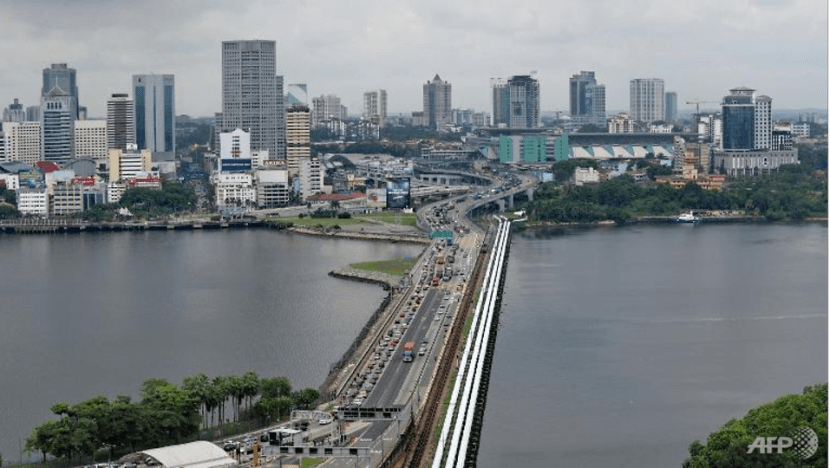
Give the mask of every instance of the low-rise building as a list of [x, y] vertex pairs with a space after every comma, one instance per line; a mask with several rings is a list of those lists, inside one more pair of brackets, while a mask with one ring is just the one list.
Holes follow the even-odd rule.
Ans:
[[284, 169], [263, 169], [255, 171], [256, 199], [258, 208], [273, 208], [286, 205], [289, 200], [289, 196], [290, 188], [288, 180], [288, 171]]
[[4, 173], [0, 173], [0, 184], [4, 185], [7, 190], [18, 190], [20, 187], [19, 180], [19, 176], [16, 174]]
[[49, 193], [45, 186], [40, 188], [22, 188], [17, 191], [17, 208], [20, 213], [26, 215], [33, 215], [47, 217], [49, 214]]
[[584, 168], [580, 167], [576, 167], [574, 174], [574, 182], [576, 186], [581, 186], [587, 183], [600, 183], [600, 172], [595, 170], [593, 167]]
[[239, 207], [254, 206], [257, 201], [257, 194], [253, 184], [252, 174], [239, 172], [233, 172], [231, 173], [214, 173], [211, 177], [211, 181], [214, 187], [216, 204], [218, 208], [238, 206]]
[[70, 182], [58, 182], [51, 189], [52, 193], [50, 207], [51, 214], [57, 216], [70, 214], [83, 211], [84, 207], [83, 193], [84, 185]]

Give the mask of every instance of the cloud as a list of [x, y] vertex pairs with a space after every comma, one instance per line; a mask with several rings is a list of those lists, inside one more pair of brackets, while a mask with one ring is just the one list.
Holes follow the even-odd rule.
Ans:
[[[747, 85], [773, 97], [776, 108], [827, 105], [827, 4], [825, 0], [705, 0], [669, 2], [653, 0], [593, 0], [558, 2], [530, 0], [517, 5], [501, 1], [391, 0], [383, 2], [364, 0], [249, 1], [199, 0], [117, 2], [93, 0], [0, 2], [4, 15], [4, 35], [0, 39], [4, 72], [0, 77], [0, 106], [18, 96], [26, 106], [38, 103], [41, 71], [51, 63], [66, 63], [77, 69], [81, 100], [95, 116], [103, 116], [108, 93], [128, 91], [132, 74], [153, 72], [176, 74], [177, 112], [211, 116], [221, 106], [221, 40], [272, 39], [277, 41], [277, 70], [289, 82], [306, 82], [311, 96], [337, 93], [353, 114], [360, 112], [363, 91], [378, 88], [388, 89], [390, 112], [420, 110], [422, 85], [437, 73], [453, 84], [453, 106], [490, 110], [489, 78], [539, 71], [543, 110], [568, 109], [568, 78], [581, 70], [594, 70], [607, 89], [608, 109], [627, 109], [629, 79], [644, 77], [664, 77], [667, 90], [677, 90], [681, 102], [691, 98], [718, 99], [732, 86]], [[801, 86], [791, 86], [793, 76]]]

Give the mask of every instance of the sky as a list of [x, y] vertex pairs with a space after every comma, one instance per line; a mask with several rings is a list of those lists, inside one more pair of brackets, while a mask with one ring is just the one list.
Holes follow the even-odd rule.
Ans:
[[[663, 78], [666, 91], [677, 91], [680, 112], [694, 109], [686, 100], [720, 101], [730, 88], [745, 85], [773, 98], [773, 109], [828, 108], [828, 0], [526, 0], [518, 3], [499, 0], [271, 0], [267, 1], [183, 0], [0, 0], [3, 33], [0, 37], [0, 108], [19, 98], [23, 106], [39, 105], [42, 71], [52, 63], [66, 63], [77, 70], [80, 105], [88, 107], [90, 117], [105, 117], [107, 98], [113, 93], [130, 92], [132, 74], [175, 74], [176, 113], [208, 117], [221, 110], [221, 44], [222, 40], [265, 39], [277, 42], [277, 72], [289, 83], [307, 83], [309, 95], [336, 94], [355, 116], [362, 111], [362, 92], [380, 88], [388, 90], [388, 113], [422, 111], [422, 86], [437, 74], [452, 85], [452, 107], [492, 112], [490, 79], [535, 72], [540, 82], [541, 111], [569, 111], [568, 78], [584, 69], [595, 71], [598, 82], [606, 86], [607, 110], [628, 111], [631, 78]], [[718, 104], [703, 104], [700, 108], [716, 108]]]

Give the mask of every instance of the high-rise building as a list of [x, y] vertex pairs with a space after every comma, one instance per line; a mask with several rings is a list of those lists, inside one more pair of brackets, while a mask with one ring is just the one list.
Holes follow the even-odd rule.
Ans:
[[72, 115], [74, 98], [58, 87], [53, 87], [47, 95], [41, 98], [41, 156], [43, 160], [58, 162], [65, 162], [73, 157], [73, 141], [74, 119]]
[[239, 128], [250, 133], [252, 149], [266, 149], [277, 159], [285, 159], [284, 113], [283, 79], [276, 75], [276, 42], [267, 40], [222, 41], [222, 130], [231, 130]]
[[664, 119], [665, 115], [664, 108], [664, 82], [662, 79], [653, 78], [649, 79], [634, 79], [630, 81], [630, 114], [633, 119], [640, 122], [649, 123]]
[[103, 163], [108, 159], [107, 120], [76, 120], [74, 123], [74, 146], [76, 158], [92, 158]]
[[597, 84], [594, 71], [582, 71], [572, 76], [569, 81], [570, 105], [570, 116], [575, 122], [582, 123], [588, 123], [600, 126], [604, 126], [606, 121], [605, 106], [605, 89], [604, 85]]
[[3, 113], [3, 122], [21, 122], [26, 121], [26, 112], [21, 103], [19, 103], [17, 98], [14, 98], [14, 102], [5, 109]]
[[155, 158], [166, 160], [173, 159], [175, 155], [176, 128], [175, 119], [175, 84], [174, 75], [141, 74], [143, 75], [133, 75], [132, 80], [134, 103], [135, 142], [139, 149], [147, 149], [152, 152]]
[[450, 123], [452, 106], [451, 97], [451, 84], [442, 80], [437, 73], [432, 80], [423, 85], [423, 107], [424, 117], [427, 122], [427, 126], [434, 128], [441, 124], [445, 124]]
[[340, 98], [335, 95], [322, 95], [312, 99], [313, 108], [312, 113], [312, 123], [315, 128], [325, 126], [327, 122], [334, 120], [343, 121], [347, 120], [347, 108], [341, 104]]
[[288, 84], [286, 87], [285, 105], [286, 109], [296, 105], [307, 107], [309, 105], [308, 98], [307, 84]]
[[770, 172], [785, 164], [798, 164], [798, 150], [786, 142], [786, 136], [778, 135], [773, 139], [773, 125], [771, 121], [771, 113], [772, 99], [767, 96], [755, 96], [755, 90], [745, 87], [738, 87], [730, 90], [730, 94], [724, 97], [722, 103], [722, 137], [721, 148], [714, 151], [714, 168], [722, 173], [734, 176], [743, 175], [756, 175]]
[[41, 155], [42, 147], [41, 143], [42, 139], [41, 123], [36, 121], [26, 121], [22, 122], [4, 122], [2, 136], [4, 146], [4, 154], [0, 158], [9, 161], [19, 161], [26, 164], [31, 165], [42, 159]]
[[380, 127], [384, 127], [386, 123], [387, 111], [387, 94], [386, 90], [381, 89], [365, 92], [363, 96], [363, 119]]
[[664, 120], [667, 122], [672, 122], [676, 121], [678, 117], [677, 110], [677, 92], [666, 92], [664, 101], [665, 105], [665, 115]]
[[79, 100], [77, 83], [76, 70], [68, 67], [66, 63], [59, 64], [51, 64], [50, 68], [43, 69], [43, 84], [40, 97], [44, 97], [51, 92], [54, 88], [58, 88], [73, 98], [69, 101], [70, 107], [70, 111], [72, 120], [78, 119], [78, 106]]
[[242, 172], [252, 170], [252, 155], [250, 139], [250, 133], [240, 129], [236, 129], [230, 132], [222, 132], [219, 137], [220, 143], [220, 149], [218, 161], [218, 172]]
[[135, 114], [134, 101], [127, 94], [119, 93], [115, 93], [107, 102], [107, 125], [108, 149], [117, 149], [126, 150], [128, 145], [132, 145], [136, 143], [135, 139], [136, 135], [135, 128]]
[[290, 176], [298, 176], [302, 161], [310, 157], [310, 128], [311, 114], [309, 108], [297, 105], [286, 109], [286, 165]]
[[508, 80], [508, 84], [510, 95], [510, 117], [509, 126], [512, 128], [535, 128], [540, 126], [540, 90], [538, 80], [529, 75], [517, 75], [512, 77]]
[[491, 78], [491, 84], [493, 95], [493, 126], [497, 127], [501, 125], [505, 126], [509, 125], [510, 119], [510, 90], [506, 80], [499, 78]]
[[755, 115], [754, 90], [743, 87], [739, 87], [730, 90], [730, 95], [724, 97], [722, 103], [723, 128], [722, 145], [723, 150], [750, 150], [755, 148]]
[[299, 173], [300, 197], [304, 200], [311, 196], [321, 192], [323, 187], [324, 167], [316, 156], [302, 159], [299, 169]]

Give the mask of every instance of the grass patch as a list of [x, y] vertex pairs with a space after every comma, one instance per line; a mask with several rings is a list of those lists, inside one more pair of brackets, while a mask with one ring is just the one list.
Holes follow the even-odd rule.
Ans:
[[300, 218], [296, 216], [290, 217], [268, 217], [267, 220], [277, 222], [290, 222], [297, 226], [312, 226], [322, 225], [326, 227], [337, 225], [343, 226], [357, 224], [364, 222], [363, 220], [354, 217], [346, 219], [334, 218], [314, 218], [308, 217]]
[[[396, 217], [394, 212], [380, 212], [378, 213], [359, 214], [357, 217], [394, 224]], [[416, 214], [412, 213], [400, 213], [400, 221], [401, 225], [416, 227]]]
[[410, 260], [402, 259], [355, 263], [350, 265], [351, 268], [367, 271], [374, 271], [396, 276], [401, 276], [407, 274], [417, 261], [417, 257], [414, 257]]
[[301, 461], [301, 467], [304, 468], [310, 468], [318, 465], [322, 463], [324, 459], [322, 458], [302, 458]]

